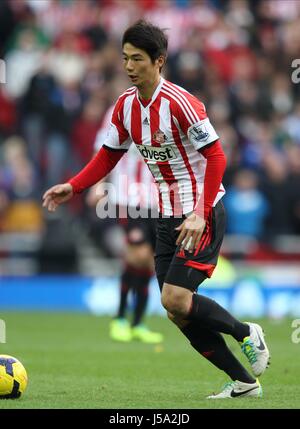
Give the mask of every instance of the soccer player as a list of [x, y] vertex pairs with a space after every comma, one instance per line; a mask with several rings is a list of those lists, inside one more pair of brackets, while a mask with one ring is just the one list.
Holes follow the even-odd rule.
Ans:
[[[225, 227], [225, 214], [221, 198], [224, 194], [222, 179], [226, 163], [219, 137], [210, 122], [203, 103], [182, 88], [162, 78], [161, 71], [167, 58], [167, 37], [160, 28], [144, 21], [139, 21], [125, 31], [122, 41], [124, 68], [133, 85], [119, 97], [114, 108], [110, 130], [99, 153], [87, 166], [67, 183], [54, 186], [45, 192], [43, 206], [54, 212], [58, 205], [67, 201], [74, 195], [91, 186], [109, 173], [133, 142], [153, 175], [159, 189], [159, 217], [157, 221], [157, 234], [155, 262], [156, 275], [161, 289], [161, 300], [170, 320], [179, 328], [197, 351], [214, 365], [225, 372], [231, 380], [220, 393], [209, 396], [209, 398], [232, 398], [246, 396], [261, 397], [262, 391], [258, 378], [268, 366], [269, 354], [261, 326], [253, 323], [242, 323], [214, 301], [196, 292], [199, 285], [211, 275], [216, 265]], [[254, 378], [226, 346], [222, 333], [230, 335], [238, 341], [251, 366]]]
[[[157, 208], [156, 197], [153, 193], [153, 179], [147, 167], [134, 147], [131, 147], [110, 174], [109, 181], [114, 188], [114, 192], [108, 193], [109, 203], [115, 205], [119, 214], [119, 224], [123, 227], [126, 237], [126, 244], [123, 255], [124, 263], [123, 271], [121, 275], [119, 293], [119, 305], [117, 314], [110, 326], [110, 336], [114, 341], [126, 342], [137, 340], [150, 344], [157, 344], [163, 342], [163, 337], [161, 333], [151, 331], [143, 322], [147, 306], [149, 291], [149, 283], [153, 275], [154, 267], [154, 252], [156, 237], [156, 224], [155, 219], [149, 218], [148, 212]], [[95, 146], [96, 153], [101, 149], [110, 125], [114, 105], [105, 114], [102, 126], [97, 135]], [[133, 318], [130, 324], [126, 317], [126, 312], [128, 308], [129, 291], [132, 291], [134, 300], [133, 311]], [[90, 189], [88, 199], [92, 205], [96, 205], [103, 194], [98, 197], [96, 193], [99, 185], [101, 190], [101, 183]], [[141, 215], [135, 218], [131, 215]]]

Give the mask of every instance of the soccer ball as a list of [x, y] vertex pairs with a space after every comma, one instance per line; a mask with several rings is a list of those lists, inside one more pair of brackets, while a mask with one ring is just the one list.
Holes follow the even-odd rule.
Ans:
[[24, 392], [26, 388], [28, 380], [26, 371], [24, 367], [21, 362], [17, 359], [11, 356], [7, 355], [0, 355], [0, 399], [19, 398]]

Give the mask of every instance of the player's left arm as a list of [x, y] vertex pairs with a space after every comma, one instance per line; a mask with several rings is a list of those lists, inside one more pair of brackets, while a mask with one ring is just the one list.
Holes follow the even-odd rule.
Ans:
[[[216, 197], [220, 189], [221, 184], [226, 165], [226, 159], [218, 136], [207, 116], [203, 103], [193, 97], [191, 100], [193, 108], [192, 115], [181, 112], [180, 123], [181, 127], [197, 151], [205, 158], [207, 162], [202, 192], [193, 211], [177, 229], [180, 232], [176, 244], [193, 252], [197, 247], [200, 241], [209, 215], [211, 211]], [[190, 121], [191, 116], [197, 120], [194, 122]]]

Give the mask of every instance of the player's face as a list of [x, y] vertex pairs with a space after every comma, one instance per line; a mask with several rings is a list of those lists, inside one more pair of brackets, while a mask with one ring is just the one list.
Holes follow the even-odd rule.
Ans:
[[150, 56], [146, 52], [141, 49], [137, 48], [129, 43], [125, 43], [123, 47], [123, 65], [126, 72], [133, 85], [137, 86], [138, 88], [147, 85], [152, 84], [158, 80], [160, 75], [160, 69], [164, 62], [164, 57], [159, 57], [153, 65]]

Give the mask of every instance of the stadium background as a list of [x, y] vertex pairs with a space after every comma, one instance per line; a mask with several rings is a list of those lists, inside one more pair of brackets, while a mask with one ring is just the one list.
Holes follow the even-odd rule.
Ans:
[[[111, 316], [117, 307], [118, 293], [118, 277], [121, 267], [122, 237], [113, 220], [100, 220], [86, 202], [86, 195], [79, 196], [52, 215], [41, 209], [41, 196], [48, 187], [67, 179], [81, 168], [92, 157], [94, 140], [106, 110], [116, 98], [120, 88], [127, 84], [122, 68], [120, 52], [120, 38], [126, 27], [142, 17], [168, 30], [170, 50], [164, 76], [197, 95], [206, 105], [208, 114], [220, 137], [227, 156], [227, 169], [224, 181], [227, 193], [224, 199], [228, 214], [227, 232], [222, 251], [222, 258], [214, 276], [200, 289], [240, 317], [265, 317], [280, 324], [283, 318], [300, 318], [300, 83], [292, 82], [292, 61], [300, 56], [300, 1], [192, 0], [0, 0], [0, 52], [2, 75], [6, 78], [0, 87], [0, 318], [13, 326], [14, 315], [25, 310], [90, 313]], [[164, 315], [155, 278], [152, 279], [148, 314]], [[102, 327], [106, 336], [107, 323]], [[65, 314], [66, 326], [70, 320]]]
[[[299, 20], [300, 2], [296, 1], [157, 1], [153, 0], [85, 1], [12, 0], [0, 2], [0, 56], [6, 64], [6, 83], [0, 86], [0, 238], [1, 308], [25, 308], [91, 310], [99, 314], [113, 312], [116, 305], [117, 276], [120, 270], [119, 254], [122, 240], [112, 221], [98, 220], [93, 209], [87, 206], [84, 194], [53, 215], [41, 209], [41, 195], [48, 187], [64, 181], [80, 169], [92, 156], [94, 139], [106, 110], [115, 100], [121, 87], [126, 84], [120, 57], [120, 39], [124, 29], [138, 18], [143, 17], [169, 30], [170, 50], [165, 76], [200, 97], [205, 103], [211, 120], [220, 136], [227, 156], [228, 166], [224, 181], [227, 191], [224, 201], [228, 212], [227, 236], [223, 248], [223, 254], [227, 259], [207, 286], [224, 304], [245, 315], [300, 316], [300, 84], [292, 82], [292, 61], [299, 56], [300, 48]], [[149, 312], [162, 312], [154, 279]], [[48, 274], [61, 274], [54, 281]], [[67, 287], [64, 277], [71, 274]]]

